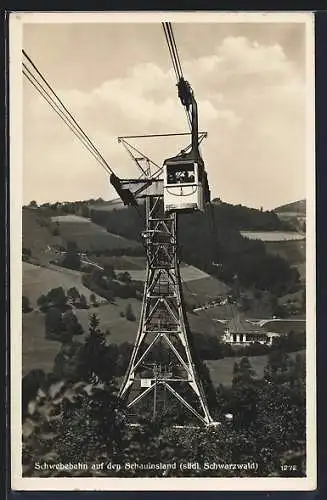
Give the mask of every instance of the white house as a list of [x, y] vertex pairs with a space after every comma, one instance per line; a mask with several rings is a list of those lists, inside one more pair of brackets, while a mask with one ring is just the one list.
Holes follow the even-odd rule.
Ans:
[[248, 345], [257, 342], [263, 344], [272, 345], [273, 339], [280, 336], [278, 333], [269, 332], [263, 327], [249, 323], [243, 318], [239, 314], [226, 323], [226, 327], [225, 332], [222, 338], [222, 342], [228, 343], [232, 345]]

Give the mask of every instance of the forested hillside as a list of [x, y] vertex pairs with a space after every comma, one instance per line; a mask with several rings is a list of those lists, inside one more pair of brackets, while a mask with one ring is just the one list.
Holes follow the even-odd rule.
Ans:
[[[276, 214], [223, 203], [213, 203], [211, 213], [207, 210], [205, 214], [198, 213], [184, 214], [178, 218], [180, 258], [184, 261], [220, 278], [227, 282], [231, 282], [237, 273], [240, 285], [269, 290], [278, 295], [286, 293], [298, 280], [299, 276], [296, 270], [291, 268], [287, 262], [279, 256], [269, 255], [266, 251], [264, 243], [260, 241], [252, 241], [242, 237], [239, 231], [243, 229], [284, 230], [288, 228], [287, 223], [280, 221]], [[107, 230], [130, 239], [140, 240], [140, 233], [143, 228], [144, 217], [140, 217], [135, 208], [126, 208], [122, 210], [104, 211], [99, 209], [91, 211], [90, 216], [94, 222], [107, 228]], [[144, 212], [144, 208], [140, 206], [140, 211]]]

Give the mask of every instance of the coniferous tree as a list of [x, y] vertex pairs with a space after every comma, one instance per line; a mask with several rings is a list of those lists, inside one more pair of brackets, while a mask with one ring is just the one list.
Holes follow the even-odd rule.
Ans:
[[94, 293], [91, 293], [89, 299], [93, 307], [94, 305], [94, 307], [98, 306], [98, 304], [96, 296]]
[[84, 380], [92, 381], [97, 380], [106, 381], [110, 379], [116, 371], [115, 366], [115, 360], [110, 356], [111, 350], [109, 346], [107, 346], [104, 333], [99, 328], [99, 319], [95, 313], [90, 316], [89, 329], [89, 333], [85, 340], [84, 344], [80, 351], [79, 356], [78, 370], [80, 377]]
[[79, 307], [83, 309], [87, 309], [88, 307], [87, 301], [85, 295], [81, 294], [79, 300], [78, 305], [79, 303]]
[[237, 428], [249, 427], [254, 424], [257, 416], [257, 395], [255, 385], [255, 376], [256, 374], [251, 365], [247, 357], [243, 357], [239, 363], [235, 363], [234, 367], [233, 378], [231, 405], [232, 414], [236, 416], [234, 421]]
[[236, 362], [234, 366], [233, 379], [233, 386], [237, 385], [238, 384], [252, 384], [255, 378], [256, 373], [254, 369], [252, 367], [247, 357], [243, 357], [238, 365]]
[[82, 335], [83, 333], [83, 329], [76, 316], [72, 311], [67, 311], [62, 317], [62, 324], [63, 336], [66, 340], [67, 341], [72, 340], [73, 336], [78, 335]]

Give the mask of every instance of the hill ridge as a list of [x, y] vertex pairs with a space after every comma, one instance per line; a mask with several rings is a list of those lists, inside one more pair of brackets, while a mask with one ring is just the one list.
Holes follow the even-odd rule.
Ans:
[[287, 203], [277, 207], [274, 210], [275, 213], [284, 212], [292, 212], [300, 214], [305, 214], [306, 212], [306, 199], [302, 199], [296, 201]]

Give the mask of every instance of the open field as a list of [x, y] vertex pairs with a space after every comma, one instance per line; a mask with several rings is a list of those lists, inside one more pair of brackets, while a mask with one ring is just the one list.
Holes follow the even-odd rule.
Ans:
[[[141, 310], [141, 301], [134, 299], [124, 299], [116, 298], [114, 304], [106, 304], [102, 305], [97, 308], [83, 309], [78, 309], [74, 311], [86, 333], [88, 331], [89, 319], [90, 314], [94, 313], [98, 315], [100, 321], [99, 328], [103, 331], [109, 330], [108, 342], [119, 344], [125, 342], [129, 342], [133, 343], [136, 337], [138, 322]], [[128, 304], [130, 304], [137, 320], [133, 322], [126, 320], [126, 318], [119, 316], [121, 312], [125, 313]], [[78, 338], [83, 339], [84, 335]]]
[[227, 295], [230, 289], [226, 284], [219, 280], [211, 276], [207, 275], [201, 279], [187, 279], [187, 275], [183, 268], [181, 268], [181, 273], [184, 296], [186, 300], [197, 305], [201, 305], [219, 296]]
[[[92, 222], [88, 219], [72, 215], [67, 215], [48, 218], [41, 211], [34, 209], [24, 208], [22, 211], [22, 219], [23, 247], [31, 251], [32, 259], [34, 263], [47, 264], [50, 260], [54, 260], [57, 256], [51, 249], [53, 247], [66, 245], [68, 241], [75, 241], [78, 246], [82, 251], [123, 249], [140, 247], [138, 242], [124, 238], [118, 235], [109, 233], [103, 228]], [[51, 232], [57, 226], [60, 235], [54, 236]]]
[[[208, 367], [211, 377], [213, 384], [217, 386], [217, 385], [222, 384], [227, 386], [231, 386], [233, 377], [233, 369], [235, 362], [238, 362], [242, 359], [238, 357], [234, 357], [232, 358], [225, 358], [218, 360], [209, 360], [205, 362]], [[255, 371], [258, 378], [262, 378], [264, 374], [264, 369], [267, 364], [268, 360], [267, 354], [262, 356], [253, 356], [248, 358], [252, 366]], [[291, 358], [295, 358], [298, 353], [303, 357], [305, 357], [305, 351], [304, 350], [293, 353], [288, 354]]]
[[52, 258], [54, 258], [54, 254], [52, 255], [48, 253], [49, 246], [62, 245], [62, 240], [60, 236], [53, 236], [46, 225], [48, 221], [36, 210], [25, 208], [22, 211], [22, 244], [23, 248], [29, 249], [33, 258], [35, 258], [41, 262], [46, 263]]
[[27, 314], [23, 314], [22, 327], [22, 372], [23, 376], [33, 369], [41, 369], [47, 372], [52, 372], [54, 360], [60, 349], [61, 343], [55, 341], [51, 341], [45, 338], [45, 325], [44, 314], [37, 310]]
[[[25, 374], [33, 369], [40, 368], [47, 372], [52, 371], [55, 358], [60, 349], [61, 344], [56, 341], [45, 339], [45, 315], [36, 309], [28, 314], [23, 314], [23, 373]], [[117, 299], [115, 304], [107, 304], [94, 308], [84, 309], [75, 309], [74, 311], [84, 329], [84, 334], [73, 338], [83, 343], [88, 331], [89, 319], [90, 314], [95, 313], [99, 316], [100, 322], [99, 326], [102, 331], [111, 330], [107, 341], [113, 343], [134, 342], [136, 336], [138, 321], [132, 322], [120, 317], [120, 312], [125, 310], [128, 303], [132, 305], [133, 310], [138, 319], [141, 303], [134, 299], [129, 300]]]
[[92, 254], [88, 257], [91, 261], [96, 263], [103, 267], [106, 265], [111, 266], [116, 270], [123, 272], [128, 271], [141, 271], [145, 272], [146, 264], [146, 257], [138, 256], [128, 256], [124, 255], [120, 256], [108, 256], [104, 255], [98, 256]]
[[102, 227], [85, 218], [72, 215], [51, 217], [52, 222], [57, 223], [60, 235], [65, 242], [70, 241], [75, 241], [79, 248], [83, 251], [114, 249], [127, 248], [134, 248], [141, 245], [138, 242], [124, 238], [115, 234], [109, 233]]
[[[87, 300], [92, 292], [82, 284], [80, 272], [58, 267], [59, 266], [49, 265], [49, 267], [40, 267], [23, 261], [23, 295], [27, 296], [32, 307], [36, 307], [37, 300], [41, 294], [47, 294], [52, 288], [61, 287], [66, 291], [72, 287], [76, 287], [80, 294], [84, 294]], [[101, 296], [97, 296], [98, 301], [100, 302], [104, 300]]]
[[305, 235], [301, 233], [288, 231], [240, 231], [241, 235], [249, 239], [256, 239], [269, 242], [290, 241], [305, 240]]

